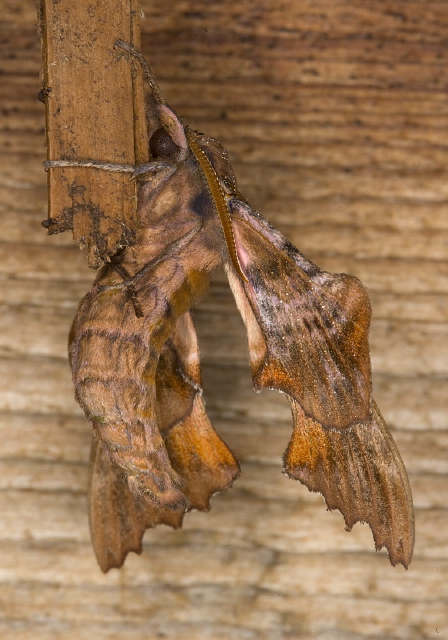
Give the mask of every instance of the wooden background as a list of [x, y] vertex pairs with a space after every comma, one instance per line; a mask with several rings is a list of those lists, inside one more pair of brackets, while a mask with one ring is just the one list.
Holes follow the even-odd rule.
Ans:
[[26, 0], [1, 0], [0, 276], [2, 281], [0, 324], [0, 637], [14, 640], [186, 638], [190, 639], [405, 640], [448, 639], [448, 174], [448, 5], [447, 1], [308, 0], [144, 1], [143, 47], [170, 104], [194, 126], [221, 140], [230, 152], [242, 193], [308, 256], [326, 270], [351, 272], [366, 283], [374, 303], [371, 342], [376, 397], [397, 441], [409, 473], [416, 506], [417, 543], [410, 571], [390, 567], [385, 553], [375, 554], [369, 528], [359, 525], [348, 535], [339, 514], [326, 512], [321, 498], [281, 475], [281, 458], [292, 425], [286, 400], [276, 393], [252, 393], [243, 326], [221, 273], [196, 315], [202, 348], [207, 405], [215, 426], [242, 461], [243, 473], [232, 490], [214, 498], [210, 514], [189, 514], [181, 533], [163, 527], [146, 533], [144, 555], [129, 557], [123, 569], [104, 576], [97, 567], [89, 542], [85, 497], [90, 428], [74, 401], [66, 354], [66, 338], [77, 304], [94, 276], [68, 234], [49, 238], [39, 224], [46, 216], [44, 106], [38, 102], [40, 54], [34, 3]]

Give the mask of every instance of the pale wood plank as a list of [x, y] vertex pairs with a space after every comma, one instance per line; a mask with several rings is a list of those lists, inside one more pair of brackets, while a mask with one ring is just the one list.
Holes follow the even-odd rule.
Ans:
[[[25, 412], [43, 414], [82, 415], [74, 400], [70, 374], [67, 362], [61, 359], [6, 359], [0, 360], [0, 412]], [[446, 430], [446, 402], [448, 383], [446, 379], [422, 379], [404, 378], [376, 375], [375, 380], [375, 395], [381, 402], [384, 414], [392, 426], [413, 430], [423, 429]], [[279, 394], [266, 392], [254, 395], [248, 366], [236, 367], [232, 364], [221, 363], [221, 373], [216, 372], [216, 358], [210, 358], [204, 369], [205, 396], [210, 410], [231, 420], [243, 415], [254, 416], [263, 423], [290, 420], [289, 403]], [[14, 386], [9, 385], [11, 370], [15, 371]], [[422, 397], [426, 399], [425, 403], [420, 402]]]
[[347, 535], [339, 513], [327, 514], [322, 499], [281, 475], [281, 457], [291, 431], [288, 401], [276, 393], [253, 394], [243, 330], [222, 273], [196, 315], [201, 337], [206, 402], [215, 426], [243, 461], [243, 473], [232, 490], [214, 498], [210, 514], [187, 514], [185, 531], [155, 530], [146, 533], [144, 555], [129, 558], [123, 570], [104, 577], [96, 566], [90, 546], [85, 503], [90, 427], [74, 401], [66, 353], [66, 334], [77, 305], [95, 276], [68, 236], [48, 238], [39, 223], [46, 215], [42, 104], [37, 101], [40, 50], [35, 29], [35, 8], [29, 3], [2, 3], [2, 26], [9, 39], [1, 59], [0, 192], [0, 412], [0, 557], [0, 638], [21, 640], [184, 637], [289, 640], [434, 640], [448, 636], [447, 601], [448, 386], [446, 340], [448, 282], [446, 201], [447, 127], [446, 2], [433, 2], [358, 3], [315, 1], [172, 5], [155, 0], [145, 3], [144, 49], [170, 104], [194, 126], [222, 140], [229, 150], [243, 194], [323, 269], [353, 273], [367, 284], [373, 303], [372, 343], [375, 392], [408, 467], [417, 510], [417, 551], [409, 572], [390, 568], [383, 554], [374, 554], [369, 528], [358, 525]]

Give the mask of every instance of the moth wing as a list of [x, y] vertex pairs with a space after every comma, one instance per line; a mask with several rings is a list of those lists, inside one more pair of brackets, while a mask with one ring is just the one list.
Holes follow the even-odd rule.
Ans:
[[[213, 428], [205, 412], [200, 382], [199, 355], [195, 330], [190, 315], [185, 313], [177, 322], [172, 336], [162, 350], [156, 374], [157, 405], [156, 410], [159, 428], [165, 443], [171, 465], [179, 475], [183, 495], [188, 499], [189, 509], [208, 510], [211, 495], [230, 486], [239, 474], [239, 465], [232, 453]], [[114, 567], [121, 567], [129, 551], [141, 553], [143, 535], [146, 529], [162, 523], [177, 529], [182, 526], [184, 512], [146, 500], [130, 491], [123, 473], [110, 459], [101, 442], [94, 437], [92, 446], [89, 489], [89, 518], [92, 542], [99, 565], [104, 572]]]
[[136, 496], [129, 490], [126, 477], [119, 467], [112, 462], [101, 441], [94, 437], [92, 441], [90, 464], [88, 504], [89, 523], [92, 543], [96, 557], [102, 571], [106, 572], [112, 568], [120, 568], [129, 552], [141, 553], [143, 535], [146, 529], [162, 523], [177, 528], [181, 527], [183, 512], [149, 502], [140, 496]]
[[233, 213], [232, 223], [239, 260], [249, 280], [235, 288], [233, 277], [231, 284], [243, 317], [250, 326], [249, 337], [252, 371], [256, 387], [277, 389], [297, 399], [307, 415], [312, 416], [326, 427], [342, 427], [368, 416], [371, 381], [368, 335], [370, 320], [370, 303], [364, 287], [356, 278], [343, 274], [331, 274], [321, 270], [308, 260], [271, 225], [246, 205], [239, 203]]
[[284, 456], [285, 471], [288, 476], [305, 484], [311, 491], [321, 492], [330, 510], [337, 509], [343, 514], [347, 530], [351, 529], [356, 522], [367, 522], [372, 530], [376, 549], [387, 548], [392, 566], [401, 563], [407, 568], [412, 557], [414, 542], [414, 518], [411, 493], [405, 468], [396, 445], [373, 399], [368, 419], [343, 429], [329, 429], [307, 416], [297, 402], [291, 399], [294, 428], [292, 437]]
[[344, 274], [331, 274], [318, 269], [256, 212], [239, 200], [230, 200], [232, 223], [238, 256], [249, 282], [240, 281], [229, 264], [226, 268], [232, 289], [247, 328], [252, 371], [255, 387], [276, 389], [286, 393], [291, 402], [294, 422], [293, 436], [284, 458], [286, 474], [303, 482], [310, 490], [322, 493], [330, 509], [340, 509], [350, 529], [357, 520], [370, 524], [377, 549], [386, 546], [392, 564], [399, 562], [407, 567], [412, 556], [414, 533], [412, 497], [405, 469], [391, 435], [371, 397], [371, 381], [368, 336], [370, 320], [370, 305], [366, 291], [357, 279]]
[[[170, 341], [166, 344], [161, 357], [156, 378], [159, 424], [172, 466], [181, 479], [183, 492], [189, 500], [190, 509], [207, 510], [212, 495], [231, 486], [240, 471], [239, 464], [231, 451], [212, 426], [206, 413], [202, 394], [199, 355], [196, 333], [190, 314], [186, 312], [177, 322]], [[174, 406], [182, 407], [179, 401], [186, 393], [191, 395], [191, 408], [179, 416], [170, 415]]]

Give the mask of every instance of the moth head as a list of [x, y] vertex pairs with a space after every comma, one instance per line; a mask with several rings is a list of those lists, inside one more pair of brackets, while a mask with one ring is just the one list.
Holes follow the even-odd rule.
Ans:
[[150, 153], [153, 159], [171, 160], [175, 162], [181, 162], [186, 159], [188, 152], [188, 144], [183, 124], [175, 114], [166, 104], [162, 104], [159, 108], [158, 118], [161, 126], [156, 129], [152, 134], [150, 138], [149, 145]]
[[176, 158], [180, 151], [178, 146], [163, 127], [159, 127], [152, 135], [149, 142], [149, 147], [151, 156], [154, 160], [159, 158], [168, 160], [171, 159]]

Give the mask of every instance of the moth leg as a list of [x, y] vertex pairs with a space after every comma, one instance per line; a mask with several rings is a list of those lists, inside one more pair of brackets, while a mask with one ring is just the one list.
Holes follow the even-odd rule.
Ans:
[[131, 302], [134, 308], [135, 313], [136, 317], [140, 318], [144, 316], [142, 309], [137, 297], [137, 292], [133, 283], [133, 279], [127, 270], [118, 262], [116, 257], [111, 257], [111, 263], [115, 271], [121, 276], [123, 280], [123, 284], [126, 289], [128, 298]]
[[168, 161], [154, 160], [147, 163], [136, 165], [131, 179], [136, 180], [150, 180], [154, 181], [161, 178], [166, 179], [177, 169], [177, 163]]

